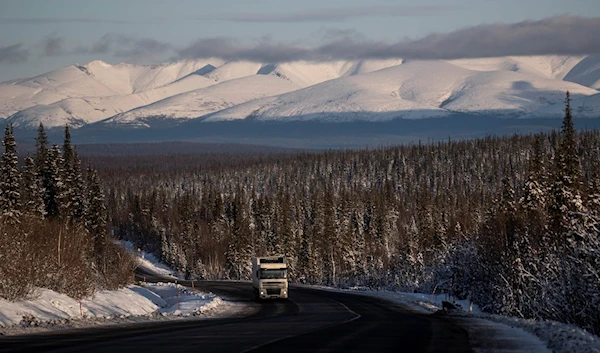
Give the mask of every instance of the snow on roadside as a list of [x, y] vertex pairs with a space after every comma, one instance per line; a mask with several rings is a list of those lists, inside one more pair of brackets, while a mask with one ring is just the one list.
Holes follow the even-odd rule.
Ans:
[[72, 320], [99, 319], [109, 320], [117, 318], [121, 319], [136, 316], [156, 317], [156, 315], [174, 317], [182, 317], [204, 315], [208, 315], [227, 309], [227, 302], [211, 293], [203, 293], [193, 292], [183, 286], [170, 283], [147, 284], [143, 287], [134, 285], [114, 291], [99, 291], [91, 298], [82, 299], [81, 302], [62, 294], [46, 289], [39, 289], [35, 299], [12, 302], [0, 299], [0, 327], [8, 328], [12, 326], [29, 327], [45, 326], [50, 327], [54, 325], [65, 324]]
[[[31, 328], [50, 329], [81, 327], [103, 323], [136, 322], [152, 319], [164, 319], [194, 316], [209, 316], [235, 313], [235, 303], [228, 302], [213, 294], [194, 291], [176, 283], [144, 283], [140, 286], [133, 285], [113, 291], [106, 290], [97, 292], [90, 298], [85, 298], [79, 301], [66, 295], [42, 288], [36, 289], [31, 299], [12, 302], [0, 298], [0, 334], [18, 334], [31, 332]], [[162, 276], [176, 279], [175, 272], [157, 260], [153, 255], [135, 251], [131, 243], [121, 242], [137, 257], [142, 268]]]
[[[484, 313], [475, 305], [473, 305], [473, 312], [468, 312], [469, 305], [468, 300], [457, 300], [456, 303], [462, 306], [466, 311], [451, 312], [447, 315], [466, 329], [475, 352], [487, 352], [492, 353], [509, 352], [513, 353], [520, 352], [590, 353], [600, 353], [600, 338], [578, 327], [553, 321], [537, 321]], [[320, 286], [306, 286], [320, 289], [358, 294], [389, 300], [419, 313], [432, 314], [442, 309], [442, 301], [447, 300], [446, 295], [442, 294], [431, 296], [431, 294], [397, 292], [381, 290], [377, 291], [364, 288], [338, 289]]]
[[174, 279], [179, 278], [175, 271], [159, 261], [152, 253], [148, 253], [140, 249], [136, 249], [132, 243], [128, 241], [118, 241], [137, 258], [139, 267], [140, 267], [150, 272], [163, 276]]

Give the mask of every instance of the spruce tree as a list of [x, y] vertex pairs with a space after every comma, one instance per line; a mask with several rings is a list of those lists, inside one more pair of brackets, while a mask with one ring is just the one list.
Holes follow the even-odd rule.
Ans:
[[62, 178], [62, 165], [63, 167], [62, 157], [58, 145], [55, 145], [48, 151], [42, 178], [44, 190], [45, 190], [44, 201], [48, 218], [59, 217], [61, 209], [60, 202], [64, 197], [62, 194], [64, 190], [64, 186]]
[[73, 162], [74, 164], [74, 149], [71, 143], [71, 138], [68, 125], [65, 125], [64, 139], [62, 151], [62, 163], [60, 173], [61, 171], [62, 189], [59, 195], [60, 214], [64, 222], [69, 222], [74, 221], [75, 215], [75, 199], [76, 187], [74, 179], [76, 177]]
[[76, 149], [73, 147], [73, 157], [72, 168], [71, 170], [72, 174], [70, 179], [71, 199], [71, 216], [72, 220], [77, 221], [81, 221], [85, 214], [86, 205], [85, 200], [85, 185], [82, 173], [80, 160]]
[[22, 182], [23, 186], [22, 197], [23, 209], [24, 213], [28, 214], [35, 217], [43, 219], [45, 217], [46, 213], [44, 202], [44, 188], [43, 190], [41, 179], [37, 171], [33, 158], [27, 156], [24, 161], [24, 168], [22, 176]]
[[554, 159], [554, 163], [552, 173], [551, 201], [549, 205], [550, 226], [556, 240], [565, 236], [576, 214], [582, 212], [583, 205], [580, 194], [581, 182], [581, 172], [577, 150], [577, 143], [575, 130], [573, 124], [569, 92], [567, 92], [565, 102], [565, 116], [563, 120], [561, 133]]
[[4, 222], [13, 223], [18, 223], [21, 215], [21, 196], [20, 192], [21, 178], [21, 174], [19, 170], [18, 159], [15, 141], [11, 125], [7, 125], [5, 129], [5, 135], [3, 143], [5, 151], [2, 157], [2, 179], [0, 182], [0, 214]]
[[46, 171], [47, 155], [48, 151], [47, 147], [48, 143], [48, 139], [43, 125], [41, 122], [38, 129], [38, 135], [36, 138], [36, 153], [34, 158], [37, 169], [38, 174], [44, 179]]
[[104, 201], [104, 195], [101, 189], [97, 171], [89, 167], [87, 171], [88, 180], [87, 183], [87, 198], [88, 208], [86, 214], [86, 220], [85, 224], [86, 228], [94, 240], [94, 252], [98, 268], [104, 270], [104, 263], [106, 244], [107, 240], [106, 227], [107, 222], [106, 213], [106, 207]]

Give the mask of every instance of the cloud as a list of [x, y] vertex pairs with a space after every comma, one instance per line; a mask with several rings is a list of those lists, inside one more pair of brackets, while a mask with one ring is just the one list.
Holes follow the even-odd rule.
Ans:
[[345, 8], [335, 8], [317, 9], [309, 11], [277, 13], [249, 13], [214, 16], [210, 18], [215, 19], [238, 22], [303, 22], [344, 21], [352, 18], [363, 17], [394, 17], [425, 16], [436, 15], [444, 12], [458, 9], [460, 7], [455, 6], [435, 5], [425, 5], [421, 6], [380, 6]]
[[23, 49], [23, 44], [21, 43], [11, 45], [7, 46], [0, 46], [0, 63], [4, 63], [13, 64], [21, 63], [27, 60], [29, 56], [29, 52], [27, 49]]
[[119, 24], [126, 24], [133, 23], [133, 21], [127, 21], [110, 19], [88, 18], [83, 17], [69, 18], [38, 17], [36, 18], [25, 18], [11, 17], [9, 18], [0, 18], [0, 24], [34, 25], [54, 24], [71, 23], [96, 23]]
[[244, 60], [264, 62], [276, 62], [300, 60], [381, 59], [397, 58], [414, 59], [445, 59], [524, 55], [579, 55], [600, 53], [600, 18], [589, 18], [569, 16], [558, 16], [536, 21], [527, 21], [511, 24], [487, 24], [461, 29], [446, 33], [436, 33], [417, 40], [405, 40], [393, 43], [389, 43], [367, 40], [355, 35], [342, 35], [314, 48], [305, 47], [264, 40], [252, 45], [244, 44], [229, 38], [210, 38], [200, 39], [177, 52], [181, 58], [204, 58], [217, 57], [229, 60]]
[[43, 51], [43, 55], [50, 57], [54, 57], [59, 56], [64, 54], [64, 38], [53, 35], [49, 36], [42, 40]]
[[150, 38], [141, 38], [118, 34], [108, 33], [101, 38], [89, 47], [78, 47], [75, 51], [76, 54], [90, 54], [94, 55], [103, 54], [110, 54], [120, 58], [137, 59], [145, 57], [151, 57], [168, 53], [172, 50], [171, 44]]

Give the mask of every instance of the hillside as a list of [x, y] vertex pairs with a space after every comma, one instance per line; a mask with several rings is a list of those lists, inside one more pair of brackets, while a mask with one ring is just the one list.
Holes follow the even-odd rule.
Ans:
[[415, 61], [370, 73], [333, 80], [279, 96], [251, 102], [222, 111], [209, 117], [208, 121], [250, 118], [260, 120], [288, 119], [295, 120], [334, 120], [338, 121], [369, 120], [387, 120], [395, 118], [410, 118], [435, 117], [453, 112], [470, 113], [490, 113], [513, 116], [535, 111], [563, 101], [565, 91], [569, 90], [576, 97], [592, 95], [598, 91], [574, 83], [545, 78], [531, 74], [509, 71], [479, 71], [469, 70], [447, 62], [437, 61]]

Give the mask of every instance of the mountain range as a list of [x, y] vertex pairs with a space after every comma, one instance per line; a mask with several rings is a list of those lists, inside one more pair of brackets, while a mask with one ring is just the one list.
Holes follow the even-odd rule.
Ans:
[[210, 122], [234, 120], [355, 122], [360, 121], [387, 121], [399, 118], [410, 119], [432, 118], [463, 114], [518, 118], [559, 118], [563, 115], [565, 91], [571, 91], [576, 117], [600, 118], [600, 55], [584, 56], [542, 56], [420, 61], [416, 60], [370, 60], [319, 62], [258, 63], [215, 59], [179, 61], [155, 65], [109, 64], [101, 61], [72, 65], [31, 78], [8, 81], [0, 84], [0, 118], [18, 128], [36, 128], [41, 121], [48, 128], [70, 125], [73, 129], [85, 126], [146, 128], [165, 125], [172, 126], [191, 120]]

